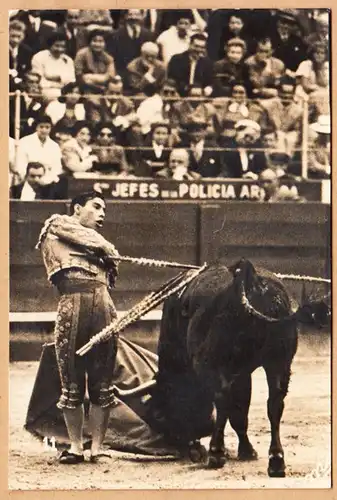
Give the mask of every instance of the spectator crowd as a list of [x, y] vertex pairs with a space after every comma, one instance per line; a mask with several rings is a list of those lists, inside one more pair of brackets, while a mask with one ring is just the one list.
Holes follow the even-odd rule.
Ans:
[[9, 25], [9, 151], [9, 181], [11, 197], [29, 200], [39, 198], [64, 198], [68, 178], [76, 172], [89, 172], [126, 178], [146, 177], [195, 180], [204, 178], [259, 179], [270, 183], [283, 178], [300, 179], [302, 174], [303, 137], [306, 137], [308, 178], [325, 179], [330, 177], [330, 13], [325, 9], [213, 9], [161, 10], [157, 9], [101, 10], [73, 10], [64, 11], [50, 10], [10, 10]]

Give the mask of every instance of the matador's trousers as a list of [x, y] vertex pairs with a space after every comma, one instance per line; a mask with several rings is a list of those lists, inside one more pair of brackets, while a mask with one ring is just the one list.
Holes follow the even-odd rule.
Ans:
[[117, 316], [115, 307], [106, 286], [98, 282], [77, 280], [72, 281], [68, 280], [57, 285], [61, 296], [59, 302], [55, 327], [55, 341], [56, 353], [62, 388], [62, 394], [57, 404], [59, 408], [74, 409], [83, 403], [86, 390], [86, 376], [89, 399], [92, 403], [104, 408], [112, 406], [115, 401], [112, 384], [117, 345], [117, 341], [114, 337], [103, 343], [97, 345], [83, 357], [76, 355], [76, 350], [88, 342], [93, 335], [99, 332]]

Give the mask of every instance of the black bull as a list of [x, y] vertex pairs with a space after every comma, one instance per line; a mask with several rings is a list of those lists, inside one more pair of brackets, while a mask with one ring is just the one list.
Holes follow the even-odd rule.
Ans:
[[[262, 269], [255, 269], [249, 261], [243, 259], [231, 268], [219, 265], [209, 267], [194, 279], [182, 293], [171, 296], [164, 303], [158, 350], [159, 362], [157, 382], [149, 402], [152, 424], [179, 446], [189, 443], [196, 444], [201, 437], [212, 434], [207, 462], [210, 467], [221, 467], [225, 462], [224, 430], [228, 419], [238, 437], [238, 458], [242, 460], [257, 459], [257, 454], [248, 438], [248, 414], [251, 397], [251, 374], [257, 367], [263, 367], [267, 378], [269, 393], [267, 408], [271, 429], [268, 472], [270, 476], [281, 477], [285, 475], [284, 454], [280, 439], [280, 424], [291, 373], [291, 364], [297, 349], [298, 335], [298, 321], [312, 321], [315, 317], [315, 308], [304, 306], [294, 314], [291, 300], [282, 282], [271, 273]], [[243, 291], [251, 309], [243, 298]], [[320, 313], [323, 306], [319, 303]]]

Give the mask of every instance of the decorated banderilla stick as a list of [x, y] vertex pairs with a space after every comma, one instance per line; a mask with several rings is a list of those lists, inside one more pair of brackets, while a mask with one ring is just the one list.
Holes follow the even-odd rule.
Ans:
[[93, 336], [89, 342], [75, 352], [80, 356], [82, 356], [92, 349], [96, 344], [107, 341], [110, 338], [114, 336], [131, 324], [139, 319], [145, 314], [156, 307], [171, 295], [180, 291], [202, 271], [206, 268], [206, 264], [196, 270], [190, 270], [185, 273], [181, 272], [175, 277], [171, 279], [163, 285], [156, 291], [151, 293], [144, 298], [121, 317], [116, 319], [99, 333]]
[[[181, 268], [182, 269], [196, 269], [194, 270], [200, 269], [201, 266], [192, 265], [166, 261], [147, 258], [140, 258], [127, 256], [122, 256], [118, 255], [110, 258], [103, 257], [106, 262], [113, 261], [117, 261], [128, 262], [140, 265], [156, 267]], [[95, 255], [86, 254], [82, 253], [71, 253], [72, 256], [77, 256], [98, 259]]]

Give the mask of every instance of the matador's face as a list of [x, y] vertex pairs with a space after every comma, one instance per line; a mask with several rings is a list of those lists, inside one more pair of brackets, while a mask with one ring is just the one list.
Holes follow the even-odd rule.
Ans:
[[85, 227], [97, 230], [102, 227], [105, 219], [105, 215], [106, 207], [105, 202], [101, 198], [97, 197], [87, 201], [87, 202], [84, 206], [78, 205], [75, 206], [75, 213], [78, 218], [80, 223]]

